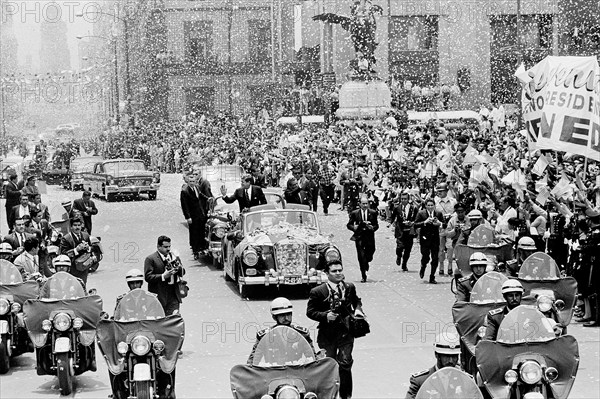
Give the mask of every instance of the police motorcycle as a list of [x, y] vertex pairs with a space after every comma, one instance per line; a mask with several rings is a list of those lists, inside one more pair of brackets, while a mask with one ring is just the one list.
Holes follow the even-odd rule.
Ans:
[[484, 325], [486, 315], [491, 310], [504, 306], [505, 300], [502, 294], [501, 289], [502, 285], [508, 278], [504, 275], [498, 272], [491, 271], [484, 274], [477, 280], [471, 292], [471, 297], [469, 302], [463, 302], [459, 301], [454, 304], [452, 308], [453, 321], [461, 338], [461, 358], [463, 369], [469, 374], [474, 375], [477, 370], [475, 358], [475, 348], [480, 339], [481, 331]]
[[96, 371], [94, 342], [96, 335], [96, 328], [102, 314], [102, 299], [97, 295], [87, 295], [81, 282], [69, 273], [61, 271], [53, 275], [41, 289], [39, 299], [29, 299], [23, 304], [25, 326], [36, 349], [37, 369], [37, 375], [54, 375], [58, 377], [59, 387], [62, 395], [69, 395], [73, 389], [73, 377], [88, 371]]
[[483, 399], [483, 396], [478, 386], [470, 375], [455, 367], [445, 367], [438, 370], [426, 379], [417, 392], [416, 399]]
[[577, 373], [579, 362], [578, 344], [575, 338], [569, 335], [557, 336], [553, 329], [553, 321], [547, 318], [536, 308], [528, 305], [521, 305], [508, 312], [499, 327], [497, 341], [482, 340], [476, 347], [476, 354], [479, 372], [486, 388], [492, 398], [529, 399], [538, 399], [545, 398], [564, 399], [568, 397]]
[[108, 365], [113, 387], [113, 398], [117, 399], [138, 398], [136, 399], [175, 398], [174, 376], [176, 363], [183, 344], [185, 332], [183, 318], [178, 314], [166, 316], [161, 305], [156, 296], [138, 287], [127, 293], [120, 301], [111, 320], [101, 320], [98, 326], [98, 341], [99, 347]]
[[6, 374], [10, 368], [10, 358], [26, 352], [33, 352], [33, 346], [29, 338], [24, 324], [22, 308], [24, 302], [29, 299], [33, 299], [37, 298], [39, 291], [39, 284], [35, 281], [23, 281], [21, 274], [16, 266], [9, 262], [2, 259], [0, 262], [0, 374]]
[[547, 317], [552, 319], [564, 329], [562, 333], [566, 333], [566, 328], [571, 320], [577, 297], [577, 282], [575, 278], [571, 277], [562, 277], [558, 266], [554, 260], [547, 254], [542, 252], [535, 252], [526, 259], [521, 266], [518, 273], [518, 279], [522, 284], [524, 291], [523, 304], [533, 304]]
[[301, 399], [336, 399], [339, 386], [339, 372], [337, 362], [333, 359], [325, 357], [319, 359], [309, 343], [297, 330], [285, 325], [277, 325], [269, 330], [267, 334], [261, 339], [256, 347], [251, 365], [235, 365], [230, 372], [230, 379], [232, 392], [235, 399], [269, 399], [278, 398]]
[[466, 244], [456, 244], [455, 251], [456, 263], [460, 272], [459, 276], [465, 276], [470, 274], [469, 259], [476, 252], [482, 252], [489, 258], [494, 269], [498, 269], [498, 266], [503, 264], [513, 258], [513, 250], [511, 244], [500, 242], [495, 242], [495, 234], [493, 230], [483, 225], [479, 225], [471, 232]]

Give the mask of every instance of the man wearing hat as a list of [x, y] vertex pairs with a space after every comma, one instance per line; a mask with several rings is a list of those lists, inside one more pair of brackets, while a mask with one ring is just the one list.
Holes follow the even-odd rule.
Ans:
[[[441, 183], [436, 186], [436, 198], [435, 196], [436, 211], [440, 212], [443, 216], [442, 228], [440, 231], [440, 242], [438, 258], [439, 260], [439, 274], [444, 276], [444, 263], [446, 256], [446, 249], [447, 247], [446, 242], [447, 228], [448, 222], [454, 212], [454, 208], [456, 204], [456, 200], [448, 196], [448, 185], [445, 183]], [[452, 275], [452, 259], [448, 259], [448, 275]], [[452, 255], [451, 250], [449, 255]]]

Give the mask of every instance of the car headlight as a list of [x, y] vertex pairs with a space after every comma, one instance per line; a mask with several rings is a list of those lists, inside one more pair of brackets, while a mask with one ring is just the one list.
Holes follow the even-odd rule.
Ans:
[[156, 340], [152, 345], [153, 349], [156, 354], [159, 354], [163, 352], [165, 348], [165, 343], [161, 340]]
[[537, 362], [533, 361], [527, 361], [522, 364], [520, 370], [520, 374], [521, 378], [525, 383], [530, 385], [535, 384], [541, 380], [542, 376], [542, 371], [541, 367]]
[[71, 318], [68, 314], [64, 313], [59, 313], [53, 318], [53, 322], [54, 328], [55, 328], [59, 331], [64, 331], [68, 330], [71, 326]]
[[139, 356], [142, 356], [149, 352], [150, 348], [150, 342], [148, 338], [142, 335], [137, 335], [139, 336], [134, 337], [131, 343], [131, 349], [133, 353]]
[[279, 389], [276, 395], [276, 399], [300, 399], [301, 397], [300, 393], [296, 387], [289, 385], [284, 385], [283, 387], [279, 388]]
[[553, 299], [547, 296], [539, 296], [537, 300], [537, 306], [539, 310], [543, 313], [547, 312], [551, 310], [553, 305]]
[[325, 258], [327, 262], [340, 261], [341, 257], [340, 253], [337, 248], [331, 247], [325, 251]]
[[20, 304], [15, 302], [11, 306], [11, 312], [16, 313], [17, 313], [21, 310], [21, 306]]
[[255, 249], [251, 248], [247, 248], [249, 249], [246, 249], [243, 255], [243, 261], [246, 265], [251, 266], [255, 266], [258, 262], [258, 255]]
[[517, 372], [516, 371], [511, 369], [511, 370], [506, 371], [504, 378], [507, 383], [512, 384], [516, 382], [518, 378]]
[[124, 355], [128, 352], [129, 347], [126, 342], [120, 341], [117, 346], [117, 350], [119, 354]]
[[224, 237], [226, 233], [225, 228], [222, 227], [218, 227], [213, 230], [213, 231], [216, 237], [218, 238], [222, 238]]
[[9, 301], [4, 298], [0, 298], [0, 315], [4, 315], [4, 314], [8, 313], [8, 312], [10, 308]]

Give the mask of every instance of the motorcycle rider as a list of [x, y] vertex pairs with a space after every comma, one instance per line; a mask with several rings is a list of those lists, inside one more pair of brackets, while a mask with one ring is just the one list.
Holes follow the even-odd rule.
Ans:
[[515, 279], [509, 279], [502, 284], [501, 291], [506, 303], [505, 307], [490, 310], [486, 316], [486, 319], [484, 323], [485, 328], [485, 334], [483, 339], [488, 340], [496, 341], [499, 327], [502, 321], [508, 312], [520, 305], [523, 292], [523, 288], [520, 282]]
[[457, 334], [450, 332], [445, 332], [437, 336], [434, 346], [434, 351], [437, 362], [434, 366], [411, 375], [410, 380], [410, 385], [406, 395], [406, 399], [414, 399], [423, 383], [428, 379], [428, 377], [440, 369], [446, 367], [457, 367], [459, 362], [460, 350], [459, 344], [460, 340]]
[[315, 353], [311, 338], [308, 329], [307, 329], [296, 324], [292, 323], [292, 317], [293, 307], [291, 302], [286, 297], [278, 297], [271, 302], [270, 309], [271, 314], [276, 323], [277, 324], [273, 327], [266, 328], [257, 332], [256, 341], [248, 358], [247, 365], [252, 365], [255, 352], [260, 340], [273, 328], [280, 325], [288, 326], [292, 328], [302, 335], [308, 342]]
[[527, 258], [534, 253], [538, 251], [537, 247], [534, 240], [531, 237], [525, 236], [519, 239], [517, 243], [517, 258], [506, 262], [507, 270], [513, 276], [517, 276], [519, 271], [520, 267]]
[[472, 271], [471, 275], [458, 279], [456, 287], [456, 301], [470, 302], [471, 292], [478, 279], [486, 273], [486, 268], [488, 264], [488, 260], [485, 254], [481, 252], [474, 252], [469, 259], [469, 265]]
[[[70, 258], [66, 255], [58, 255], [52, 262], [54, 268], [57, 274], [59, 272], [64, 272], [69, 273], [71, 266], [71, 262]], [[40, 290], [39, 298], [53, 299], [50, 296], [50, 284], [53, 276], [49, 277]], [[84, 282], [80, 278], [75, 277], [83, 288], [84, 292], [86, 292], [86, 286]]]
[[12, 263], [13, 256], [12, 253], [13, 252], [12, 247], [9, 243], [3, 242], [5, 243], [0, 243], [0, 259], [5, 260]]

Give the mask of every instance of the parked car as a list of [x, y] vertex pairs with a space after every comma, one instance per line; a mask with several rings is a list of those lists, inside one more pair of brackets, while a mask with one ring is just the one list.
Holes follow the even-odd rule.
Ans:
[[86, 173], [92, 172], [96, 163], [100, 162], [104, 159], [100, 156], [91, 156], [87, 157], [78, 157], [71, 161], [71, 165], [64, 183], [64, 188], [71, 190], [83, 190], [83, 174]]
[[64, 185], [67, 180], [69, 171], [69, 167], [63, 158], [57, 157], [52, 160], [46, 162], [41, 174], [41, 178], [48, 184], [59, 184]]
[[241, 215], [234, 229], [223, 238], [222, 252], [225, 279], [236, 282], [241, 296], [248, 296], [248, 287], [253, 286], [278, 286], [299, 285], [314, 286], [327, 280], [323, 268], [328, 261], [341, 260], [341, 252], [331, 241], [331, 237], [322, 235], [316, 213], [309, 210], [307, 205], [294, 205], [294, 209], [276, 209], [274, 205], [268, 204], [251, 208], [250, 211]]
[[157, 192], [160, 186], [160, 173], [147, 170], [142, 160], [132, 159], [113, 159], [96, 162], [91, 172], [83, 172], [83, 189], [89, 191], [96, 195], [103, 197], [109, 202], [114, 201], [118, 195], [127, 195], [137, 197], [141, 194], [147, 194], [150, 200], [155, 200], [157, 196]]

